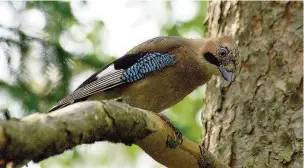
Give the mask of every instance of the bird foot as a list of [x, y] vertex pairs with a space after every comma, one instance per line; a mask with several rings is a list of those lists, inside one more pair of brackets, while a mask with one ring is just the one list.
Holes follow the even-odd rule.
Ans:
[[183, 136], [179, 129], [177, 128], [170, 122], [168, 118], [161, 114], [158, 114], [159, 117], [174, 131], [175, 135], [175, 137], [168, 136], [166, 140], [166, 142], [167, 146], [174, 149], [175, 148], [179, 145], [181, 145], [183, 141]]

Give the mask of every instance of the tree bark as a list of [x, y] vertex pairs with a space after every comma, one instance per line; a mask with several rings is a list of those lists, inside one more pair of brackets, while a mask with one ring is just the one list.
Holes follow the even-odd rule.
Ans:
[[135, 108], [125, 104], [112, 101], [103, 101], [102, 103], [97, 101], [86, 101], [71, 105], [65, 108], [46, 114], [36, 114], [30, 115], [20, 120], [15, 119], [7, 120], [0, 120], [0, 167], [20, 167], [32, 160], [36, 162], [62, 152], [79, 144], [92, 143], [105, 140], [116, 143], [123, 143], [127, 145], [135, 144], [139, 146], [148, 154], [158, 162], [170, 168], [199, 168], [203, 167], [218, 168], [225, 168], [226, 166], [198, 144], [191, 141], [182, 136], [182, 144], [179, 143], [175, 133], [171, 126], [155, 113]]
[[203, 118], [203, 124], [206, 131], [202, 145], [231, 167], [284, 167], [301, 168], [303, 163], [303, 112], [303, 41], [303, 2], [225, 2], [213, 1], [209, 3], [207, 23], [210, 36], [235, 35], [238, 41], [240, 66], [232, 84], [228, 86], [222, 79], [214, 77], [207, 85], [206, 106]]

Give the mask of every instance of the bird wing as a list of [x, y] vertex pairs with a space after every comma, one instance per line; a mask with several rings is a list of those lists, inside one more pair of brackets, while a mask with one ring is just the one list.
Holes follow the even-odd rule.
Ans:
[[128, 54], [118, 59], [101, 70], [97, 72], [90, 77], [85, 81], [73, 92], [64, 98], [55, 105], [50, 111], [53, 111], [71, 104], [75, 102], [82, 101], [90, 96], [95, 94], [112, 88], [121, 85], [135, 82], [143, 78], [150, 73], [161, 69], [175, 62], [175, 55], [163, 52], [142, 52], [134, 54]]

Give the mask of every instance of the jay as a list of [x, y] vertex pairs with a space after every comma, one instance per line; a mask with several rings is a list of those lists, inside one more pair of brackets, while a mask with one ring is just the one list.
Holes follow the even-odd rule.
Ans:
[[228, 36], [223, 37], [200, 39], [188, 39], [180, 37], [156, 37], [140, 44], [132, 49], [122, 57], [111, 63], [91, 76], [86, 80], [74, 91], [57, 103], [50, 111], [56, 110], [80, 101], [91, 100], [118, 99], [132, 106], [143, 109], [152, 111], [157, 113], [176, 104], [199, 86], [204, 84], [210, 80], [213, 75], [220, 76], [229, 83], [232, 82], [233, 75], [231, 74], [236, 70], [238, 51], [232, 37]]

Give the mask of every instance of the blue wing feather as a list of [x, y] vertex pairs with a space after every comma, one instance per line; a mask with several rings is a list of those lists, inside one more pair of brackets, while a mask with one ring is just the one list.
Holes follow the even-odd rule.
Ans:
[[124, 72], [121, 79], [127, 83], [131, 83], [143, 78], [144, 76], [150, 72], [152, 72], [160, 69], [164, 67], [173, 63], [175, 59], [175, 56], [171, 54], [165, 53], [148, 53], [140, 59], [133, 65], [125, 71]]

